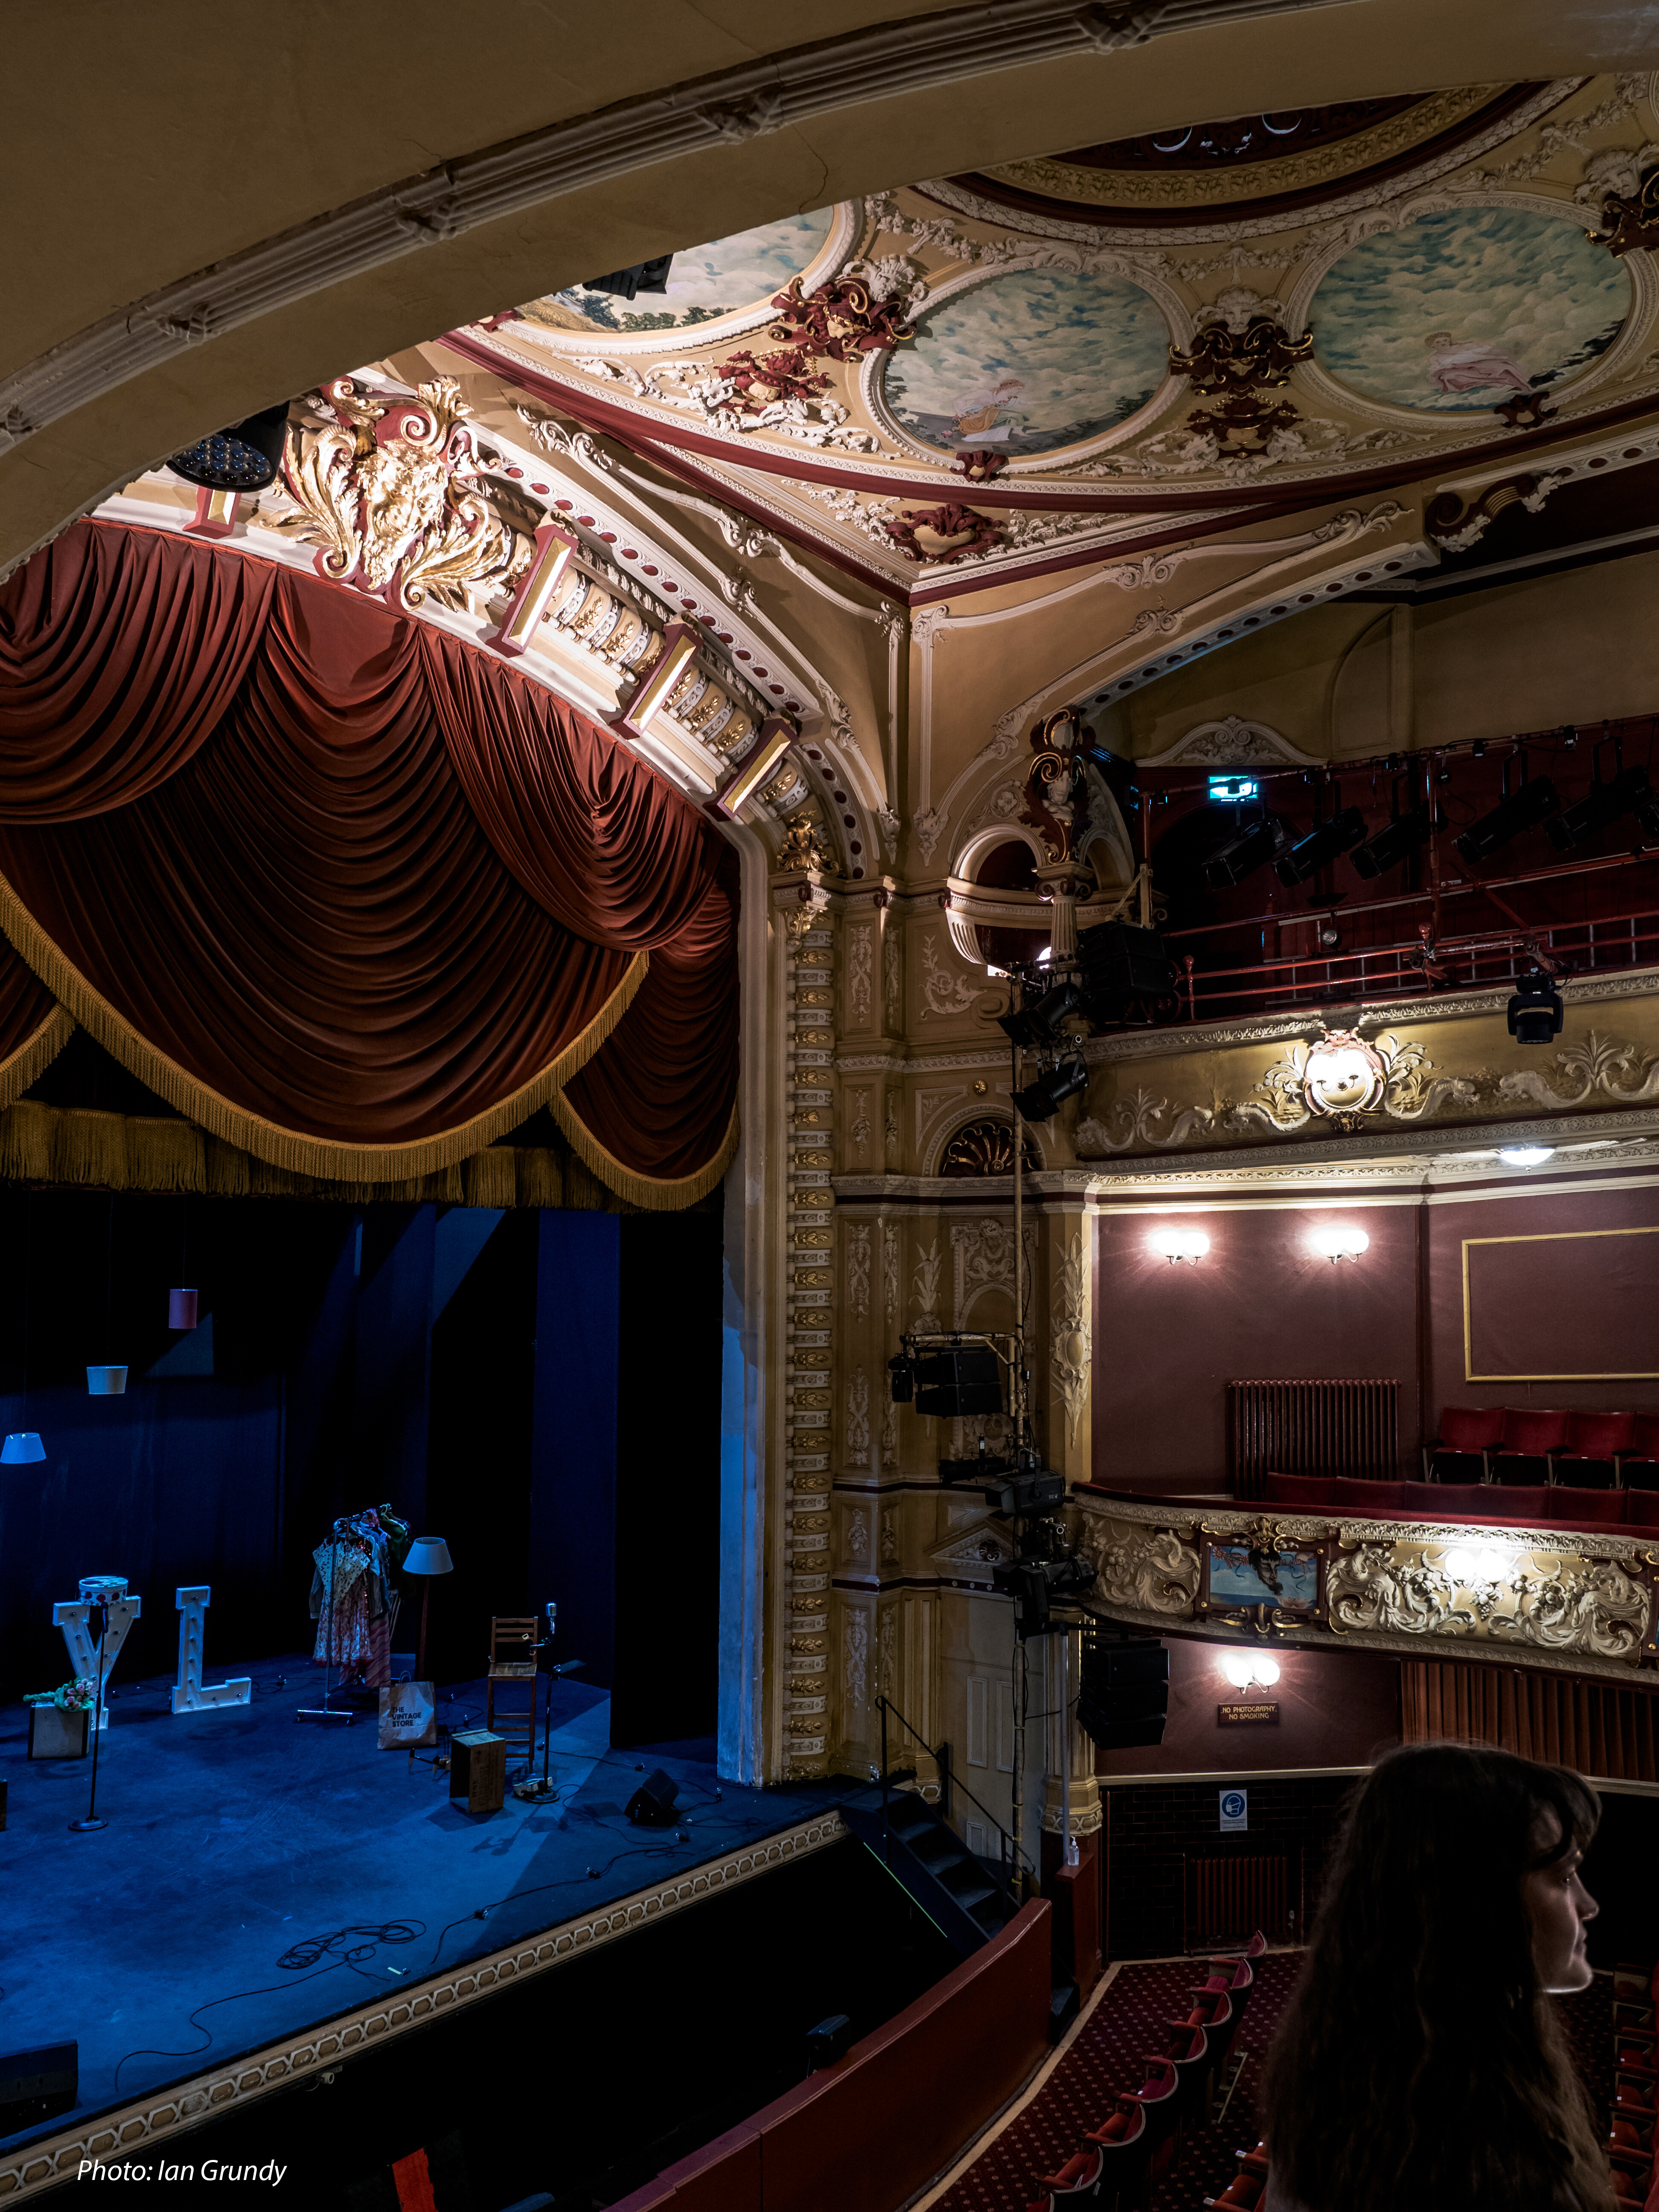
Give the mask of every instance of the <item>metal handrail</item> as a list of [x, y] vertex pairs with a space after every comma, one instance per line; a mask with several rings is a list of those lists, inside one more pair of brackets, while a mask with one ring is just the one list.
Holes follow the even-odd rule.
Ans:
[[888, 1778], [887, 1715], [890, 1710], [927, 1754], [940, 1765], [945, 1778], [941, 1792], [948, 1813], [950, 1792], [953, 1787], [967, 1796], [996, 1828], [1006, 1848], [1004, 1856], [1016, 1864], [1022, 1861], [1029, 1871], [1036, 1871], [1029, 1857], [1015, 1842], [1008, 1829], [955, 1773], [948, 1742], [932, 1747], [890, 1698], [881, 1693], [875, 1701], [881, 1714], [881, 1771], [884, 1832], [887, 1826]]

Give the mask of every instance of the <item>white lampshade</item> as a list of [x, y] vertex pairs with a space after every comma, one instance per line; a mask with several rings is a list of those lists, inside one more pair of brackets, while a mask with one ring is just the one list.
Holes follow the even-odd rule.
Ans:
[[1150, 1240], [1150, 1249], [1171, 1262], [1182, 1260], [1194, 1261], [1207, 1253], [1210, 1241], [1206, 1233], [1200, 1230], [1173, 1224], [1161, 1226], [1154, 1231]]
[[438, 1575], [453, 1571], [453, 1562], [446, 1540], [440, 1538], [419, 1537], [411, 1544], [404, 1563], [404, 1572], [423, 1575]]
[[15, 1432], [7, 1435], [0, 1452], [0, 1463], [15, 1464], [42, 1462], [46, 1457], [40, 1436], [36, 1432]]
[[1254, 1678], [1254, 1662], [1249, 1654], [1229, 1653], [1221, 1660], [1221, 1670], [1225, 1679], [1236, 1687], [1242, 1690], [1249, 1687]]

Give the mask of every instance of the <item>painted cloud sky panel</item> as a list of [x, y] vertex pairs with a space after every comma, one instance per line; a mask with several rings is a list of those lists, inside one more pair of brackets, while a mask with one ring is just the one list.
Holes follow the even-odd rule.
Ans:
[[1330, 376], [1366, 395], [1395, 405], [1442, 411], [1488, 409], [1522, 392], [1543, 389], [1583, 368], [1611, 343], [1630, 308], [1630, 282], [1624, 265], [1584, 237], [1582, 222], [1514, 210], [1468, 208], [1448, 210], [1367, 240], [1344, 255], [1320, 282], [1309, 313], [1318, 363]]
[[674, 254], [665, 294], [640, 293], [633, 302], [577, 286], [559, 296], [602, 327], [665, 327], [706, 319], [768, 300], [815, 258], [828, 237], [836, 210], [830, 207], [811, 214], [792, 216]]
[[1101, 434], [1146, 405], [1166, 374], [1170, 334], [1162, 313], [1149, 295], [1131, 282], [1036, 270], [1001, 276], [956, 296], [919, 319], [915, 341], [887, 357], [884, 389], [887, 404], [912, 435], [947, 453], [981, 447], [1012, 455], [1041, 453]]

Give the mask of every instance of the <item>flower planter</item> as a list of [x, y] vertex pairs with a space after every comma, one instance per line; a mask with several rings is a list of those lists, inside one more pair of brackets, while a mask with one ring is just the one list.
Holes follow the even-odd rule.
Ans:
[[30, 1705], [27, 1754], [29, 1760], [83, 1758], [88, 1753], [90, 1708], [67, 1710], [50, 1702]]

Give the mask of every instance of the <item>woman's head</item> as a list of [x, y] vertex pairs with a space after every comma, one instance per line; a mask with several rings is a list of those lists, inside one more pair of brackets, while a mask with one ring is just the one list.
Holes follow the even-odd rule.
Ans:
[[1270, 2144], [1291, 2196], [1318, 2212], [1340, 2201], [1348, 2212], [1379, 2212], [1402, 2191], [1456, 2199], [1470, 2212], [1492, 2202], [1598, 2205], [1606, 2201], [1593, 2132], [1543, 1992], [1588, 1986], [1584, 1927], [1595, 1911], [1578, 1873], [1599, 1818], [1599, 1800], [1577, 1775], [1483, 1747], [1438, 1744], [1404, 1747], [1382, 1759], [1355, 1794], [1330, 1866], [1305, 1967], [1270, 2057], [1267, 2088]]

